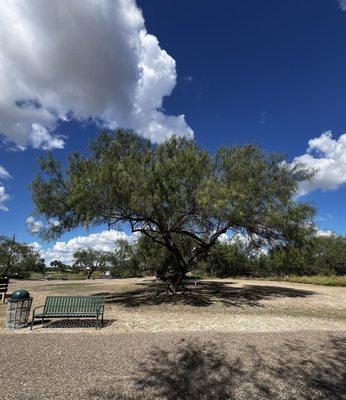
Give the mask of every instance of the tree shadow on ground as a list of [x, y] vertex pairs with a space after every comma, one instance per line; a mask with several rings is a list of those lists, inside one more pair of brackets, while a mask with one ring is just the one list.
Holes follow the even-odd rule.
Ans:
[[334, 337], [318, 348], [308, 348], [290, 341], [285, 341], [277, 348], [263, 351], [255, 346], [247, 346], [245, 350], [232, 356], [220, 350], [220, 345], [211, 342], [203, 343], [184, 341], [173, 351], [158, 349], [151, 353], [146, 361], [138, 365], [138, 375], [126, 385], [124, 383], [106, 388], [94, 388], [88, 392], [87, 398], [95, 400], [135, 400], [139, 399], [174, 400], [229, 400], [238, 399], [319, 400], [330, 399], [339, 400], [344, 399], [345, 387], [344, 364], [346, 360], [345, 353], [345, 340]]
[[145, 283], [136, 283], [137, 288], [133, 290], [120, 293], [105, 292], [101, 293], [96, 293], [93, 295], [102, 295], [106, 297], [106, 302], [110, 303], [123, 305], [129, 307], [138, 307], [142, 305], [181, 304], [198, 307], [205, 307], [220, 302], [225, 306], [245, 306], [256, 307], [261, 306], [260, 300], [290, 297], [307, 297], [315, 294], [315, 292], [307, 290], [301, 290], [277, 286], [249, 285], [245, 285], [241, 287], [235, 287], [230, 283], [226, 283], [219, 281], [206, 282], [201, 280], [196, 286], [192, 285], [186, 285], [189, 290], [179, 294], [173, 295], [165, 293], [165, 285], [159, 282]]

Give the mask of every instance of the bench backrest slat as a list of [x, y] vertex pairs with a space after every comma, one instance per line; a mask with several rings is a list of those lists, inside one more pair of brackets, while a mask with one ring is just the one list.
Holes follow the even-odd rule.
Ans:
[[8, 290], [9, 278], [0, 278], [0, 293], [6, 293]]
[[104, 297], [100, 296], [47, 296], [44, 307], [44, 313], [67, 313], [71, 314], [86, 313], [91, 313], [95, 312], [103, 306], [104, 302]]

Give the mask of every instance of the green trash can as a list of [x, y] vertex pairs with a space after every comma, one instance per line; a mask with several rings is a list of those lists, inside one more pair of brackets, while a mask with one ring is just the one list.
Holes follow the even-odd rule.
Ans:
[[25, 289], [19, 289], [12, 293], [11, 297], [8, 299], [7, 314], [7, 329], [14, 330], [27, 327], [32, 303], [32, 298], [29, 292]]

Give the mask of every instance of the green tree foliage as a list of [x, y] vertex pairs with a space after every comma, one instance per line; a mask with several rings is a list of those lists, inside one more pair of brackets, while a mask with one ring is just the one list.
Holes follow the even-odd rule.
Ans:
[[313, 256], [312, 263], [315, 266], [318, 273], [334, 273], [338, 275], [346, 275], [346, 236], [336, 235], [317, 237], [314, 244], [314, 252]]
[[53, 260], [52, 262], [51, 260], [50, 266], [55, 269], [59, 272], [62, 273], [66, 272], [66, 270], [70, 267], [62, 262], [63, 261], [57, 260]]
[[45, 260], [41, 258], [39, 253], [34, 250], [32, 246], [16, 241], [15, 236], [12, 239], [5, 236], [0, 236], [0, 276], [10, 276], [14, 275], [20, 277], [29, 277], [31, 272], [39, 272], [44, 274], [45, 270]]
[[[263, 249], [257, 250], [248, 245], [247, 241], [236, 239], [218, 242], [211, 250], [209, 254], [198, 266], [194, 272], [211, 277], [235, 277], [239, 276], [264, 277], [269, 277], [293, 275], [346, 275], [346, 237], [334, 235], [328, 237], [322, 237], [314, 236], [301, 247], [288, 246], [271, 249], [267, 252]], [[135, 242], [119, 241], [117, 249], [112, 255], [111, 265], [112, 277], [132, 277], [156, 274], [160, 280], [167, 275], [174, 264], [175, 260], [171, 253], [164, 247], [154, 242], [145, 236], [140, 236]]]
[[93, 273], [97, 270], [105, 270], [109, 259], [109, 253], [104, 251], [99, 250], [95, 250], [90, 248], [88, 249], [80, 249], [73, 253], [74, 263], [74, 267], [83, 270], [88, 271], [87, 278], [90, 279]]
[[112, 253], [108, 257], [110, 268], [110, 272], [112, 277], [118, 277], [125, 278], [142, 276], [142, 274], [145, 269], [143, 266], [143, 260], [140, 256], [137, 247], [136, 243], [132, 243], [126, 240], [121, 239], [117, 241], [116, 250]]
[[251, 258], [249, 254], [249, 249], [247, 249], [245, 245], [238, 241], [233, 242], [220, 242], [213, 247], [209, 255], [205, 260], [203, 269], [206, 274], [213, 277], [217, 277], [246, 276], [251, 274]]
[[312, 273], [314, 269], [312, 262], [312, 257], [313, 249], [309, 246], [305, 246], [302, 248], [291, 246], [281, 247], [271, 250], [267, 257], [268, 269], [272, 275], [276, 275], [278, 276], [294, 274], [295, 275], [308, 275]]
[[310, 205], [296, 202], [293, 198], [300, 182], [309, 178], [311, 174], [299, 165], [293, 167], [285, 164], [281, 155], [266, 153], [256, 145], [221, 147], [215, 154], [211, 154], [190, 140], [174, 137], [164, 143], [156, 145], [132, 133], [119, 130], [113, 134], [103, 133], [92, 143], [88, 157], [76, 152], [69, 157], [68, 167], [64, 170], [59, 162], [51, 156], [39, 162], [43, 173], [35, 177], [31, 186], [34, 202], [39, 213], [59, 222], [42, 232], [45, 237], [57, 237], [67, 230], [80, 226], [86, 227], [93, 224], [106, 224], [110, 226], [128, 223], [133, 232], [139, 232], [167, 249], [175, 260], [165, 278], [170, 280], [172, 291], [176, 291], [187, 272], [195, 269], [197, 264], [206, 257], [221, 235], [230, 230], [237, 233], [243, 233], [254, 239], [258, 246], [282, 243], [302, 243], [315, 212]]
[[[143, 235], [141, 235], [136, 243], [136, 253], [139, 260], [141, 260], [142, 269], [144, 269], [147, 273], [151, 274], [155, 274], [158, 280], [169, 281], [176, 273], [177, 268], [176, 259], [171, 251], [167, 247], [163, 246], [159, 243], [152, 241], [150, 237]], [[191, 239], [187, 239], [185, 245], [189, 250], [189, 243], [191, 243]], [[186, 255], [186, 249], [185, 252]]]
[[132, 242], [122, 239], [117, 241], [115, 252], [110, 253], [109, 259], [110, 271], [112, 277], [120, 277], [124, 278], [129, 277], [139, 277], [139, 276], [156, 274], [161, 280], [163, 276], [167, 276], [169, 270], [172, 264], [174, 265], [175, 259], [171, 252], [167, 250], [167, 248], [153, 241], [147, 236], [141, 235], [137, 240]]
[[346, 274], [346, 236], [330, 235], [332, 236], [315, 236], [304, 246], [300, 248], [292, 246], [287, 246], [275, 249], [270, 252], [268, 256], [269, 269], [273, 274], [280, 275], [286, 275], [290, 274], [301, 275], [311, 275], [320, 274], [324, 275], [333, 274], [341, 275]]

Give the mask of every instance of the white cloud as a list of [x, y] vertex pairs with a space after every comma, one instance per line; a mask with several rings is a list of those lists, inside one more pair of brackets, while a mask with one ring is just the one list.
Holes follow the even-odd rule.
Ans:
[[32, 126], [32, 130], [29, 139], [30, 143], [32, 147], [37, 149], [41, 148], [44, 150], [60, 149], [64, 148], [65, 142], [64, 144], [63, 136], [53, 135], [44, 127], [41, 125], [33, 122]]
[[[2, 185], [0, 185], [0, 210], [3, 211], [8, 211], [8, 206], [7, 208], [4, 204], [4, 202], [10, 199], [10, 197], [6, 192], [6, 190], [4, 186]], [[0, 166], [0, 180], [8, 179], [12, 177], [10, 175], [8, 172], [4, 167]]]
[[93, 248], [93, 249], [105, 251], [113, 251], [116, 247], [116, 241], [120, 239], [131, 241], [135, 239], [135, 235], [128, 235], [123, 232], [115, 230], [109, 230], [85, 236], [78, 236], [66, 242], [60, 241], [56, 242], [52, 248], [44, 249], [36, 242], [32, 243], [46, 261], [47, 265], [55, 259], [60, 260], [67, 264], [73, 264], [73, 254], [76, 250], [81, 249]]
[[316, 234], [316, 236], [321, 237], [326, 237], [331, 236], [335, 233], [332, 232], [334, 231], [328, 230], [317, 229]]
[[249, 236], [248, 234], [239, 232], [240, 233], [236, 233], [229, 230], [229, 231], [219, 236], [219, 242], [223, 244], [230, 244], [228, 245], [237, 244], [245, 247], [250, 254], [256, 257], [260, 256], [262, 254], [268, 254], [268, 246], [263, 239], [256, 235]]
[[299, 163], [304, 163], [309, 168], [317, 170], [316, 175], [309, 181], [304, 182], [301, 186], [300, 191], [300, 195], [303, 195], [315, 190], [320, 189], [325, 191], [334, 190], [346, 183], [346, 134], [341, 135], [338, 139], [333, 139], [331, 130], [322, 134], [320, 137], [309, 140], [306, 153], [294, 159], [292, 164]]
[[41, 253], [42, 249], [42, 245], [37, 242], [33, 242], [29, 244], [33, 249], [33, 250]]
[[35, 0], [28, 2], [14, 0], [2, 3], [0, 13], [0, 130], [10, 142], [14, 142], [20, 149], [29, 145], [50, 149], [63, 147], [63, 137], [52, 135], [60, 121], [75, 119], [82, 121], [93, 121], [102, 126], [131, 128], [156, 141], [161, 141], [173, 134], [192, 136], [193, 132], [186, 123], [183, 115], [175, 116], [166, 115], [162, 109], [163, 98], [170, 95], [176, 84], [176, 62], [165, 50], [161, 49], [157, 38], [147, 33], [142, 13], [133, 0], [63, 0], [52, 2], [44, 0]]
[[39, 233], [44, 229], [46, 229], [53, 226], [57, 226], [59, 225], [59, 221], [54, 219], [50, 219], [45, 223], [40, 220], [36, 220], [33, 216], [29, 216], [26, 221], [28, 229], [30, 233], [35, 234]]
[[35, 218], [31, 216], [29, 216], [26, 221], [27, 223], [28, 230], [32, 233], [38, 233], [43, 229], [44, 225], [41, 221], [37, 220], [35, 220]]
[[7, 170], [4, 167], [0, 166], [0, 179], [7, 179], [11, 177]]
[[341, 8], [342, 10], [346, 11], [346, 0], [338, 0]]
[[8, 194], [7, 194], [4, 186], [0, 186], [0, 210], [4, 211], [8, 211], [8, 207], [6, 207], [3, 203], [11, 198], [10, 197]]

